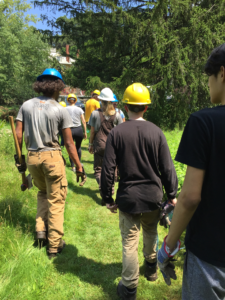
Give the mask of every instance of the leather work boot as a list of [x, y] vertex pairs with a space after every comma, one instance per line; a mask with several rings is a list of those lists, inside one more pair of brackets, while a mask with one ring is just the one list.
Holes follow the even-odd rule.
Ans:
[[55, 253], [48, 253], [48, 257], [51, 261], [51, 259], [56, 257], [58, 253], [59, 255], [65, 247], [66, 245], [66, 244], [64, 240], [62, 240], [63, 242], [63, 246], [58, 248], [57, 247], [57, 252]]
[[145, 275], [144, 273], [145, 278], [149, 281], [156, 281], [158, 277], [157, 272], [157, 263], [153, 266], [148, 265], [146, 261], [145, 262]]
[[117, 288], [117, 293], [119, 297], [123, 300], [136, 300], [136, 296], [137, 290], [136, 288], [133, 292], [129, 292], [126, 287], [122, 284], [122, 280], [121, 280], [118, 285]]
[[41, 248], [47, 244], [47, 236], [45, 231], [38, 231], [40, 232], [36, 232], [36, 238], [39, 248]]

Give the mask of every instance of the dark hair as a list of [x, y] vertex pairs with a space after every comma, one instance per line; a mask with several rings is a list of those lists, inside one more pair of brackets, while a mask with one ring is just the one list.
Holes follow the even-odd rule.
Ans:
[[65, 85], [62, 80], [55, 78], [51, 76], [46, 76], [41, 80], [43, 81], [37, 81], [33, 84], [33, 88], [35, 92], [39, 93], [43, 93], [43, 95], [51, 97], [54, 93], [54, 92], [58, 92], [64, 89], [65, 87]]
[[137, 112], [141, 112], [145, 110], [146, 105], [135, 105], [127, 104], [128, 109], [132, 112], [139, 113]]
[[221, 66], [224, 66], [225, 68], [225, 43], [221, 45], [213, 50], [210, 55], [206, 63], [204, 68], [204, 72], [209, 76], [213, 75], [217, 76], [218, 72], [219, 73]]

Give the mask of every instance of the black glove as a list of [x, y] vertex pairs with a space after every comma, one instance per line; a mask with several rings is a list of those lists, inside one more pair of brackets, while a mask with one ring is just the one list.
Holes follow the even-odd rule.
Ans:
[[18, 169], [19, 173], [21, 173], [21, 174], [26, 172], [27, 166], [25, 160], [25, 156], [23, 155], [21, 155], [22, 163], [20, 163], [18, 156], [19, 155], [14, 155], [15, 163], [15, 164]]
[[168, 214], [174, 210], [174, 206], [167, 200], [162, 204], [162, 209], [160, 213], [160, 225], [165, 227], [166, 229], [168, 224], [169, 226], [170, 224], [170, 220], [169, 222]]
[[82, 166], [82, 172], [80, 172], [76, 169], [77, 182], [79, 182], [80, 177], [81, 179], [81, 183], [78, 185], [83, 186], [86, 181], [87, 177], [84, 169]]

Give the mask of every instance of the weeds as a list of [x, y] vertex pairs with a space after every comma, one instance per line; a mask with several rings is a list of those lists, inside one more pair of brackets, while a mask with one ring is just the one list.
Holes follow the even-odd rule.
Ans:
[[[1, 170], [0, 177], [0, 293], [0, 299], [8, 300], [39, 299], [49, 299], [60, 300], [64, 299], [87, 300], [117, 300], [116, 287], [121, 277], [122, 261], [121, 240], [118, 219], [118, 214], [112, 214], [104, 207], [100, 205], [101, 201], [97, 185], [93, 175], [93, 156], [87, 152], [88, 141], [83, 142], [82, 149], [82, 160], [84, 164], [88, 179], [83, 188], [77, 185], [74, 173], [70, 170], [68, 156], [64, 148], [63, 153], [67, 160], [68, 195], [66, 200], [64, 229], [65, 233], [64, 238], [67, 244], [62, 254], [53, 260], [48, 260], [45, 247], [40, 250], [33, 246], [35, 226], [37, 188], [20, 192], [21, 176], [15, 167], [13, 157], [15, 153], [13, 141], [9, 125], [4, 125], [0, 131], [2, 135], [0, 147]], [[181, 250], [176, 262], [178, 278], [169, 288], [164, 282], [160, 273], [157, 282], [151, 283], [144, 278], [144, 260], [142, 252], [142, 236], [140, 240], [138, 252], [140, 267], [140, 275], [137, 300], [167, 299], [172, 300], [181, 299], [182, 269], [184, 257]], [[177, 132], [165, 133], [174, 159], [181, 133]], [[175, 163], [181, 186], [185, 170], [180, 164]], [[159, 232], [160, 245], [167, 232], [164, 228], [160, 227]]]

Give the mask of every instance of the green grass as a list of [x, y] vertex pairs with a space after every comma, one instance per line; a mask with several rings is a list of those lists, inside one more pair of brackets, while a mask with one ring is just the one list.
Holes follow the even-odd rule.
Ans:
[[[64, 238], [67, 244], [62, 254], [50, 262], [46, 254], [46, 248], [38, 249], [33, 246], [33, 241], [35, 226], [36, 202], [37, 188], [24, 192], [20, 191], [21, 176], [15, 168], [13, 158], [14, 150], [13, 139], [7, 124], [0, 132], [1, 143], [0, 148], [0, 186], [0, 300], [37, 299], [89, 299], [104, 300], [108, 299], [117, 300], [116, 287], [121, 277], [122, 261], [122, 253], [121, 240], [118, 221], [118, 214], [112, 214], [104, 207], [99, 206], [101, 201], [98, 189], [93, 173], [93, 156], [87, 152], [88, 141], [83, 142], [82, 153], [82, 158], [88, 178], [87, 182], [83, 187], [79, 187], [75, 180], [75, 176], [69, 167], [68, 154], [63, 150], [67, 163], [66, 173], [69, 185], [66, 203], [64, 228], [65, 234]], [[181, 299], [182, 271], [184, 249], [180, 251], [176, 265], [178, 279], [168, 288], [164, 282], [161, 273], [157, 282], [151, 283], [144, 278], [142, 247], [142, 238], [141, 236], [138, 251], [140, 267], [140, 275], [137, 299]], [[165, 132], [172, 155], [174, 159], [182, 132]], [[175, 163], [181, 185], [185, 169], [181, 165]], [[159, 226], [159, 236], [160, 244], [168, 231]]]

